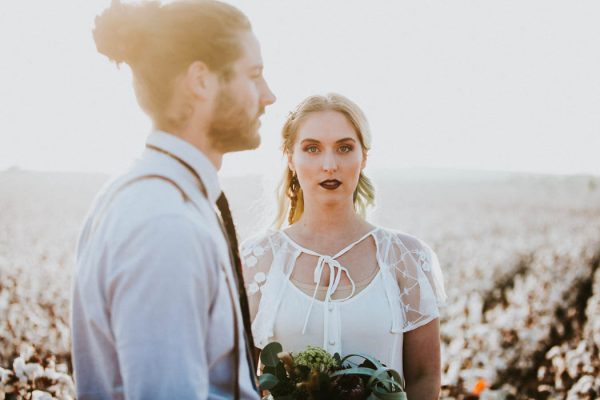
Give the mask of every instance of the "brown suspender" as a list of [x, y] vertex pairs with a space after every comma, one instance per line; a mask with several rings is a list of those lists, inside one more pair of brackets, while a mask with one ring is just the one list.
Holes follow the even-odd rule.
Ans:
[[[236, 297], [232, 286], [243, 287], [243, 278], [240, 276], [236, 276], [237, 282], [234, 283], [230, 282], [225, 265], [219, 264], [225, 275], [232, 308], [234, 331], [234, 362], [235, 366], [234, 379], [234, 398], [237, 400], [240, 398], [240, 385], [239, 376], [240, 362], [239, 339], [239, 325], [236, 307], [235, 308]], [[207, 191], [199, 174], [186, 162], [175, 155], [165, 150], [147, 143], [146, 147], [166, 155], [177, 161], [189, 171], [196, 179], [200, 190], [204, 196], [208, 199]], [[234, 252], [238, 250], [231, 248], [234, 244], [230, 238], [224, 223], [222, 213], [215, 213], [224, 237], [225, 237], [228, 243], [230, 261], [236, 275], [241, 272], [237, 266]], [[254, 388], [258, 391], [255, 378], [253, 378], [255, 369], [254, 360], [252, 354], [248, 348], [248, 334], [247, 329], [249, 325], [245, 323], [244, 328], [246, 348], [246, 355], [248, 359], [249, 368]], [[247, 303], [240, 302], [240, 307], [247, 306]], [[243, 317], [246, 317], [247, 311], [242, 310]], [[182, 191], [174, 182], [169, 179], [180, 191]], [[245, 289], [243, 293], [245, 296]]]

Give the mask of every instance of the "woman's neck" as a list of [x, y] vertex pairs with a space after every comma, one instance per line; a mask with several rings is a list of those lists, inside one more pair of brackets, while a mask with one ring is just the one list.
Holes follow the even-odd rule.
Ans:
[[308, 240], [312, 242], [317, 242], [322, 240], [328, 243], [339, 241], [343, 243], [356, 238], [366, 233], [374, 227], [356, 213], [352, 203], [346, 204], [327, 205], [310, 203], [305, 205], [303, 213], [300, 219], [287, 230], [299, 239]]

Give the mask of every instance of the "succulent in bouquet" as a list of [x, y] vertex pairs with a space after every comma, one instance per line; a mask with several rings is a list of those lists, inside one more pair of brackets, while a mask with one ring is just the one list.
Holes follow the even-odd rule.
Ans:
[[[261, 361], [264, 365], [262, 373], [259, 377], [260, 389], [270, 393], [263, 399], [284, 400], [323, 400], [327, 399], [342, 400], [405, 400], [404, 382], [401, 376], [394, 370], [385, 366], [375, 359], [367, 355], [361, 354], [353, 354], [340, 358], [339, 354], [332, 355], [323, 349], [315, 346], [309, 346], [304, 351], [297, 353], [284, 352], [280, 343], [273, 342], [264, 347], [261, 353]], [[351, 360], [356, 358], [363, 360], [359, 365]]]

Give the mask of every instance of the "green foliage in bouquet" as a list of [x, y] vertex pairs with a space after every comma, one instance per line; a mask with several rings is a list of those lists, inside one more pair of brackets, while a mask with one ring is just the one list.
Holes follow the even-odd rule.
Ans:
[[[261, 353], [261, 360], [264, 365], [263, 373], [259, 378], [261, 390], [267, 390], [271, 394], [264, 399], [283, 400], [406, 400], [406, 394], [404, 390], [404, 382], [401, 376], [394, 370], [386, 367], [377, 360], [367, 355], [359, 354], [352, 354], [342, 358], [337, 354], [333, 355], [318, 347], [310, 346], [304, 351], [296, 354], [284, 352], [280, 343], [273, 342], [264, 347]], [[353, 363], [350, 358], [357, 358], [362, 359], [362, 364]]]

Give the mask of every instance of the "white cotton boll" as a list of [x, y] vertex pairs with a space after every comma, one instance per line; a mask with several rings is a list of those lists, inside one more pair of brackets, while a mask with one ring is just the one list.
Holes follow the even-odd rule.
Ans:
[[248, 267], [252, 267], [256, 266], [258, 261], [256, 257], [254, 256], [250, 256], [245, 259], [245, 265]]
[[456, 384], [458, 380], [459, 375], [461, 368], [461, 364], [460, 362], [455, 360], [456, 361], [451, 362], [447, 372], [443, 375], [443, 384], [448, 385]]
[[503, 400], [507, 398], [509, 394], [509, 392], [504, 390], [493, 390], [487, 389], [482, 392], [480, 396], [480, 400]]
[[0, 382], [4, 384], [8, 381], [8, 379], [14, 374], [9, 370], [7, 370], [0, 367]]
[[57, 364], [55, 370], [62, 373], [67, 373], [68, 371], [68, 366], [65, 364]]
[[32, 345], [25, 345], [21, 347], [20, 355], [25, 361], [30, 359], [33, 355], [35, 351]]
[[9, 304], [9, 298], [8, 291], [5, 292], [0, 294], [0, 309], [7, 309]]
[[31, 379], [35, 379], [43, 375], [44, 371], [43, 367], [39, 364], [35, 363], [27, 363], [25, 366], [24, 370], [27, 377]]
[[571, 351], [566, 354], [567, 364], [567, 369], [568, 373], [571, 378], [576, 378], [580, 375], [579, 371], [584, 364], [585, 366], [585, 361], [583, 356], [578, 354], [573, 351]]
[[538, 367], [537, 376], [538, 381], [540, 381], [544, 379], [546, 375], [548, 370], [545, 366], [541, 366], [539, 369]]
[[76, 391], [74, 383], [72, 377], [66, 374], [59, 373], [55, 380], [57, 384], [53, 386], [55, 393], [56, 397], [61, 399], [68, 400], [74, 400], [76, 396]]
[[587, 344], [585, 341], [581, 341], [578, 345], [574, 352], [577, 354], [586, 354], [587, 352]]
[[472, 324], [478, 324], [481, 322], [483, 309], [483, 302], [481, 297], [478, 293], [474, 293], [469, 297], [468, 310], [469, 322]]
[[464, 348], [464, 342], [462, 338], [457, 338], [452, 341], [448, 347], [448, 352], [451, 354], [456, 354], [461, 350]]
[[44, 376], [53, 381], [57, 379], [57, 378], [61, 375], [52, 368], [45, 368], [44, 372]]
[[259, 257], [263, 255], [264, 253], [264, 249], [262, 247], [258, 246], [256, 247], [254, 247], [252, 251], [255, 256]]
[[60, 340], [61, 340], [61, 346], [62, 348], [66, 348], [68, 349], [70, 345], [70, 330], [69, 326], [61, 321], [57, 321], [56, 324], [56, 331], [58, 332]]
[[594, 377], [587, 375], [582, 377], [581, 377], [571, 389], [568, 393], [567, 399], [579, 399], [581, 394], [587, 394], [593, 388], [594, 384]]
[[25, 379], [26, 382], [25, 369], [25, 362], [22, 357], [17, 357], [13, 362], [13, 369], [15, 373], [15, 374], [20, 380]]
[[506, 369], [508, 366], [506, 361], [500, 358], [497, 358], [492, 364], [492, 365], [497, 371]]
[[261, 283], [265, 281], [266, 280], [266, 276], [265, 273], [261, 272], [259, 272], [255, 274], [254, 278], [257, 283]]
[[251, 282], [248, 286], [248, 293], [250, 294], [254, 294], [258, 292], [259, 290], [259, 285], [255, 282]]
[[566, 369], [566, 365], [565, 360], [561, 357], [556, 357], [552, 359], [552, 364], [555, 369], [556, 370], [558, 375], [562, 375], [562, 374]]
[[560, 347], [558, 346], [553, 346], [546, 354], [546, 359], [551, 359], [559, 355], [561, 351]]
[[32, 393], [32, 400], [54, 400], [54, 396], [53, 398], [49, 393], [38, 390], [34, 390]]
[[55, 380], [59, 383], [65, 386], [73, 392], [75, 391], [74, 382], [71, 376], [66, 373], [59, 373]]

